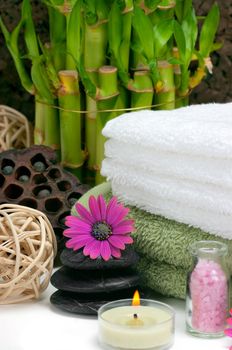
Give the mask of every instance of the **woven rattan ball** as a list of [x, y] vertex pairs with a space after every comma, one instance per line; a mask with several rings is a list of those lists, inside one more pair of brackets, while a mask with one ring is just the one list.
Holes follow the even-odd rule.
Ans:
[[21, 113], [14, 109], [4, 105], [0, 105], [0, 151], [4, 151], [13, 148], [19, 148], [30, 147], [31, 143], [31, 135], [29, 123], [26, 117]]
[[52, 271], [54, 258], [56, 251], [56, 241], [53, 229], [45, 214], [37, 210], [19, 205], [9, 204], [2, 204], [0, 207], [0, 304], [5, 304], [16, 303], [31, 299], [38, 298], [48, 285]]

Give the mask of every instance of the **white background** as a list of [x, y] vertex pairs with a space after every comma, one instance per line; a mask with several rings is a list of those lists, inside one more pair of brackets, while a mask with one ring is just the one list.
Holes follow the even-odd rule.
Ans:
[[[97, 332], [98, 326], [96, 318], [89, 318], [74, 315], [60, 311], [51, 305], [49, 301], [49, 296], [56, 290], [50, 285], [40, 300], [26, 303], [23, 304], [0, 306], [0, 350], [100, 350], [97, 339]], [[176, 311], [176, 324], [175, 343], [171, 350], [217, 350], [228, 349], [232, 342], [232, 338], [209, 339], [200, 339], [186, 334], [184, 312], [185, 305], [184, 301], [172, 299], [163, 298], [159, 301], [165, 302], [172, 306]]]

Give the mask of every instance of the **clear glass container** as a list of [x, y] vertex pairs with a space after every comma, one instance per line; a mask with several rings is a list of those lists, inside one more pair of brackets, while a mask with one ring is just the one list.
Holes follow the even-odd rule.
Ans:
[[196, 336], [207, 338], [215, 338], [223, 336], [226, 323], [226, 319], [229, 306], [229, 275], [227, 271], [225, 259], [227, 252], [227, 245], [217, 241], [198, 241], [190, 246], [190, 252], [193, 258], [193, 264], [192, 269], [188, 276], [186, 306], [186, 323], [187, 331]]
[[144, 299], [140, 300], [141, 304], [137, 306], [132, 306], [132, 299], [125, 299], [108, 303], [102, 306], [98, 311], [99, 341], [103, 349], [117, 349], [130, 350], [134, 349], [141, 350], [165, 350], [170, 348], [174, 341], [174, 310], [168, 305], [156, 301]]

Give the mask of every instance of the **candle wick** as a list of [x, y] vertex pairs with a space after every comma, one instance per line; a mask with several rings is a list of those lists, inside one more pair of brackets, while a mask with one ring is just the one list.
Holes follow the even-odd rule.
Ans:
[[133, 315], [134, 319], [137, 319], [139, 317], [137, 316], [139, 315], [135, 314]]

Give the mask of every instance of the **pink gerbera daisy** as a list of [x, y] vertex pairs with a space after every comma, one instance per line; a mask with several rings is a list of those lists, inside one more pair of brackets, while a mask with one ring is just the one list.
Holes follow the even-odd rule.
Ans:
[[[229, 327], [224, 330], [225, 335], [230, 336], [228, 337], [232, 337], [232, 328], [229, 328]], [[232, 317], [231, 317], [229, 317], [228, 319], [227, 317], [227, 322], [228, 326], [232, 326]], [[230, 309], [229, 312], [231, 316], [232, 316], [232, 309]], [[229, 350], [232, 350], [232, 346], [231, 349]]]
[[70, 239], [66, 243], [66, 247], [76, 250], [83, 248], [83, 254], [86, 256], [90, 256], [91, 259], [95, 259], [101, 256], [106, 262], [112, 256], [119, 259], [121, 255], [121, 250], [125, 250], [125, 244], [131, 244], [133, 241], [129, 234], [134, 231], [134, 220], [125, 220], [125, 218], [129, 212], [129, 209], [117, 202], [117, 198], [113, 197], [107, 205], [102, 195], [99, 195], [97, 199], [92, 195], [89, 199], [89, 212], [84, 206], [79, 203], [76, 204], [76, 209], [79, 216], [67, 216], [65, 223], [69, 228], [64, 231], [64, 235]]

